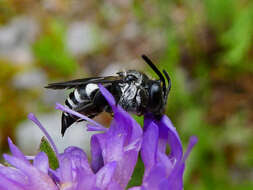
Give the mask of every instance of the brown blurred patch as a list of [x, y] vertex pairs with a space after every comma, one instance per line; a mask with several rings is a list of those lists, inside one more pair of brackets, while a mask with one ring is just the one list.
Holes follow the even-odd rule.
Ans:
[[253, 74], [250, 73], [246, 74], [242, 74], [235, 78], [228, 78], [220, 77], [216, 76], [213, 80], [212, 84], [213, 88], [209, 103], [210, 105], [208, 113], [207, 118], [211, 123], [218, 124], [222, 122], [235, 113], [239, 111], [247, 111], [249, 118], [250, 122], [253, 122], [253, 109], [252, 111], [253, 103]]

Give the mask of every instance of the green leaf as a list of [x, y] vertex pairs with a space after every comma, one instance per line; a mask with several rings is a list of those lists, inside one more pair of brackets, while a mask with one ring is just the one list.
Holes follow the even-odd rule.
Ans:
[[59, 163], [55, 153], [50, 144], [45, 137], [42, 137], [40, 145], [39, 150], [46, 153], [48, 157], [49, 161], [49, 164], [50, 168], [55, 170], [56, 169], [59, 167]]
[[144, 173], [144, 168], [145, 170], [143, 162], [141, 159], [140, 154], [138, 157], [138, 160], [133, 173], [131, 178], [129, 182], [127, 187], [129, 188], [135, 186], [140, 186], [142, 184], [142, 180]]
[[221, 37], [221, 42], [227, 49], [227, 50], [224, 55], [224, 60], [231, 66], [241, 66], [246, 63], [245, 62], [244, 60], [246, 59], [249, 53], [252, 46], [253, 30], [252, 20], [253, 14], [253, 2], [239, 12], [234, 22], [231, 26], [228, 31], [224, 33]]

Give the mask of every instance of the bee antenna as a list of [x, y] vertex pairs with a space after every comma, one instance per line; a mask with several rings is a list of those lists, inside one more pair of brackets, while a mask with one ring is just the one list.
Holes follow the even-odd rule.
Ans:
[[164, 70], [163, 71], [163, 72], [167, 80], [168, 84], [168, 86], [166, 90], [166, 100], [167, 98], [167, 97], [170, 91], [171, 87], [171, 81], [168, 73]]
[[[142, 55], [142, 57], [144, 60], [152, 69], [159, 77], [161, 81], [162, 81], [164, 94], [167, 94], [166, 83], [164, 77], [160, 71], [159, 70], [154, 64], [146, 55]], [[166, 77], [167, 79], [167, 76]]]

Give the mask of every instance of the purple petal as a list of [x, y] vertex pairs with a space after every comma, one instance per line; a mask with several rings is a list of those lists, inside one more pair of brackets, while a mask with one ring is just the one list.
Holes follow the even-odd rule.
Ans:
[[132, 142], [130, 143], [132, 144], [128, 144], [128, 145], [124, 147], [124, 152], [131, 151], [131, 150], [138, 151], [140, 150], [142, 142], [142, 138], [138, 138]]
[[92, 175], [87, 175], [84, 171], [83, 169], [77, 169], [77, 181], [78, 183], [76, 188], [74, 189], [77, 190], [93, 190], [95, 185], [96, 180], [96, 176], [94, 174]]
[[192, 150], [192, 149], [198, 141], [197, 137], [196, 136], [192, 136], [191, 138], [190, 136], [190, 140], [187, 148], [185, 153], [184, 154], [182, 161], [183, 162], [185, 162], [189, 155]]
[[92, 156], [91, 164], [92, 170], [96, 173], [104, 164], [104, 162], [102, 154], [102, 148], [100, 144], [99, 139], [100, 139], [99, 136], [103, 136], [103, 134], [96, 134], [98, 135], [93, 135], [91, 138], [91, 158]]
[[122, 159], [117, 161], [117, 167], [115, 173], [114, 178], [121, 187], [123, 189], [125, 189], [129, 181], [130, 180], [133, 173], [134, 169], [135, 168], [138, 157], [138, 151], [129, 151], [125, 153], [124, 154]]
[[114, 118], [109, 129], [105, 133], [93, 135], [91, 139], [92, 166], [94, 172], [95, 172], [104, 165], [113, 161], [117, 161], [117, 169], [116, 167], [114, 178], [119, 185], [124, 189], [131, 177], [138, 158], [138, 153], [140, 149], [142, 140], [142, 130], [139, 124], [125, 111], [119, 106], [115, 106], [115, 101], [112, 95], [103, 86], [99, 85], [101, 92], [105, 97], [110, 105], [112, 106], [114, 114]]
[[157, 126], [152, 122], [150, 122], [148, 126], [146, 124], [145, 129], [143, 136], [143, 140], [141, 152], [141, 156], [145, 167], [144, 179], [148, 176], [151, 169], [155, 164], [156, 162], [156, 157], [158, 142], [158, 134], [159, 130]]
[[[175, 190], [183, 190], [183, 174], [185, 165], [185, 161], [194, 145], [197, 141], [196, 137], [191, 138], [190, 143], [184, 156], [183, 155], [183, 150], [181, 142], [178, 134], [176, 130], [167, 116], [163, 116], [160, 121], [156, 121], [151, 114], [146, 114], [144, 120], [144, 136], [142, 148], [142, 157], [144, 164], [152, 161], [160, 164], [163, 168], [165, 172], [163, 178], [160, 176], [161, 180], [156, 188], [160, 190], [172, 189]], [[145, 144], [152, 138], [151, 134], [149, 139], [147, 136], [150, 129], [149, 128], [153, 121], [157, 124], [159, 131], [159, 136], [158, 145], [157, 151], [153, 150], [152, 147]], [[155, 161], [149, 158], [148, 154], [143, 154], [143, 152], [146, 153], [149, 151], [149, 146], [151, 149], [151, 153], [155, 154]], [[146, 167], [145, 172], [144, 179], [150, 179], [151, 173], [148, 175], [148, 172], [146, 171], [148, 168]], [[170, 154], [168, 157], [166, 154], [166, 149], [167, 143], [170, 147]], [[154, 136], [157, 132], [149, 132]], [[152, 166], [152, 171], [154, 169]], [[154, 189], [155, 187], [150, 188]], [[153, 182], [150, 184], [154, 184]]]
[[0, 174], [2, 174], [7, 179], [13, 181], [18, 185], [26, 185], [28, 182], [28, 180], [27, 180], [25, 175], [20, 171], [15, 168], [10, 167], [0, 166]]
[[35, 167], [46, 174], [48, 174], [49, 164], [47, 155], [43, 152], [41, 152], [37, 154], [33, 162], [34, 167]]
[[10, 150], [13, 156], [17, 157], [17, 158], [21, 159], [28, 164], [29, 164], [29, 162], [25, 157], [25, 156], [16, 145], [15, 146], [10, 138], [8, 138], [8, 142]]
[[106, 128], [93, 120], [86, 116], [75, 111], [70, 109], [65, 106], [62, 105], [58, 103], [56, 103], [56, 107], [55, 108], [64, 112], [66, 112], [70, 114], [78, 117], [93, 124], [95, 126], [102, 131], [106, 131], [108, 129]]
[[158, 151], [157, 154], [157, 162], [164, 166], [166, 169], [166, 176], [168, 176], [171, 172], [172, 168], [173, 170], [174, 165], [175, 165], [173, 160], [171, 160], [165, 152], [162, 152]]
[[59, 184], [60, 183], [60, 179], [58, 173], [56, 172], [60, 169], [59, 168], [55, 170], [54, 170], [50, 168], [49, 167], [48, 174], [56, 184]]
[[119, 106], [114, 111], [114, 119], [111, 125], [112, 130], [116, 130], [120, 132], [121, 131], [126, 134], [125, 142], [123, 143], [128, 144], [129, 144], [142, 136], [142, 130], [139, 124], [133, 119], [131, 115], [124, 110]]
[[96, 177], [96, 186], [102, 189], [106, 189], [109, 185], [112, 180], [113, 175], [117, 165], [117, 162], [112, 162], [107, 164], [97, 172]]
[[[123, 153], [124, 153], [123, 149], [124, 145], [124, 139], [126, 135], [124, 132], [116, 131], [112, 130], [112, 128], [110, 128], [108, 132], [104, 137], [99, 139], [101, 144], [105, 145], [103, 149], [103, 157], [105, 164], [110, 162], [113, 161], [117, 161], [123, 158]], [[101, 135], [100, 137], [102, 137]]]
[[169, 143], [171, 153], [170, 151], [170, 153], [169, 157], [173, 158], [177, 161], [181, 160], [183, 154], [183, 150], [181, 141], [175, 127], [174, 127], [169, 118], [165, 115], [164, 115], [159, 122], [157, 122], [158, 127], [159, 125], [159, 137], [161, 142], [160, 142], [159, 146], [159, 150], [163, 152], [165, 151], [166, 147], [165, 143]]
[[100, 90], [103, 95], [106, 99], [109, 105], [114, 109], [114, 108], [116, 104], [114, 97], [112, 95], [103, 85], [99, 84], [98, 85]]
[[157, 164], [158, 165], [154, 166], [150, 172], [150, 173], [146, 178], [145, 180], [144, 178], [143, 186], [148, 189], [154, 189], [154, 190], [158, 189], [159, 186], [162, 181], [162, 180], [166, 180], [166, 169], [163, 165]]
[[191, 136], [185, 155], [184, 153], [183, 159], [176, 163], [176, 164], [168, 178], [168, 182], [169, 188], [171, 188], [177, 190], [182, 190], [183, 188], [183, 175], [185, 166], [185, 162], [189, 154], [194, 146], [197, 142], [197, 139], [194, 135], [192, 138]]
[[171, 171], [171, 175], [169, 175], [168, 180], [166, 185], [168, 186], [168, 189], [178, 190], [182, 190], [183, 188], [183, 176], [185, 165], [183, 164], [179, 164], [174, 167], [172, 173]]
[[166, 190], [171, 189], [169, 185], [168, 181], [166, 178], [161, 180], [159, 186], [158, 184], [158, 189], [161, 190]]
[[0, 173], [0, 189], [3, 190], [26, 190], [26, 189], [20, 186], [11, 180], [10, 181], [7, 177], [6, 179], [6, 176]]
[[25, 158], [28, 160], [34, 160], [35, 158], [35, 156], [31, 156], [25, 155]]
[[114, 98], [106, 88], [105, 88], [101, 85], [99, 85], [100, 90], [108, 102], [111, 107], [113, 108], [114, 113], [114, 117], [113, 124], [110, 126], [116, 129], [115, 130], [120, 128], [125, 131], [126, 134], [128, 134], [126, 141], [129, 141], [134, 140], [142, 135], [142, 130], [140, 126], [131, 116], [131, 115], [121, 108], [118, 104], [117, 108], [116, 105]]
[[107, 131], [107, 128], [100, 128], [102, 127], [95, 126], [91, 124], [87, 124], [86, 127], [87, 127], [87, 131]]
[[86, 174], [93, 174], [93, 173], [90, 167], [86, 153], [81, 149], [76, 147], [68, 147], [68, 148], [64, 150], [64, 154], [63, 155], [64, 157], [68, 157], [71, 161], [72, 166], [72, 170], [75, 170], [77, 168], [82, 168], [82, 169], [85, 173]]
[[81, 160], [85, 160], [85, 162], [88, 162], [88, 159], [86, 153], [80, 148], [72, 146], [69, 147], [64, 150], [64, 154], [70, 154], [70, 158], [73, 158], [74, 156], [80, 158]]
[[30, 113], [28, 116], [28, 118], [36, 124], [41, 130], [45, 135], [46, 137], [49, 141], [55, 152], [57, 157], [58, 157], [59, 154], [56, 146], [53, 141], [51, 137], [46, 130], [39, 121], [33, 113]]
[[[128, 126], [123, 122], [120, 124], [116, 118], [107, 132], [103, 134], [97, 134], [92, 136], [91, 143], [92, 161], [92, 165], [93, 171], [95, 171], [104, 164], [114, 161], [117, 161], [118, 164], [115, 173], [115, 179], [121, 186], [123, 189], [127, 184], [131, 176], [133, 171], [138, 157], [138, 152], [141, 146], [134, 146], [137, 148], [131, 150], [125, 151], [125, 147], [131, 146], [136, 143], [137, 139], [141, 142], [141, 132], [139, 138], [134, 139], [132, 142], [130, 140], [126, 140], [128, 136], [131, 140], [131, 131], [134, 130], [133, 126]], [[132, 130], [128, 130], [128, 128], [132, 127]]]
[[[121, 159], [123, 155], [123, 149], [124, 137], [127, 135], [121, 130], [120, 126], [116, 127], [116, 126], [111, 126], [108, 131], [108, 132], [101, 134], [96, 134], [92, 136], [91, 141], [91, 145], [92, 159], [93, 166], [98, 165], [94, 162], [101, 160], [98, 156], [102, 156], [102, 157], [104, 164], [109, 163], [109, 162]], [[113, 128], [115, 127], [115, 131]]]
[[132, 188], [128, 189], [129, 190], [147, 190], [143, 187], [130, 187]]
[[66, 182], [71, 182], [73, 181], [72, 170], [71, 160], [67, 157], [62, 157], [64, 158], [60, 158], [59, 166], [60, 172], [60, 178], [61, 182], [65, 183]]
[[29, 181], [29, 185], [26, 186], [25, 190], [34, 190], [32, 189], [42, 190], [46, 189], [51, 190], [57, 190], [57, 188], [56, 186], [50, 177], [44, 173], [38, 170], [30, 164], [28, 164], [22, 160], [15, 157], [11, 156], [5, 154], [4, 157], [7, 162], [19, 169], [27, 176]]
[[97, 169], [103, 165], [113, 161], [118, 161], [123, 158], [123, 148], [124, 136], [125, 135], [118, 133], [110, 128], [108, 132], [103, 134], [97, 134], [92, 136], [91, 141], [92, 164], [93, 171], [97, 171]]
[[31, 168], [32, 165], [31, 164], [24, 161], [23, 160], [16, 157], [5, 154], [3, 156], [6, 161], [10, 164], [24, 172], [27, 172], [25, 171], [29, 169], [27, 168]]
[[109, 184], [108, 189], [111, 190], [123, 190], [123, 188], [115, 181], [113, 181]]

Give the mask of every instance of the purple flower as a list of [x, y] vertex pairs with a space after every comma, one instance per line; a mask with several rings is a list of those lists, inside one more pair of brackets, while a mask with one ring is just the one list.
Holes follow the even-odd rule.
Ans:
[[18, 148], [14, 145], [10, 139], [8, 139], [10, 149], [12, 156], [4, 154], [4, 159], [14, 167], [7, 167], [0, 164], [0, 189], [3, 190], [45, 190], [45, 189], [50, 190], [56, 190], [58, 189], [54, 182], [48, 174], [49, 166], [48, 162], [48, 158], [45, 153], [42, 152], [37, 154], [34, 159], [33, 164], [31, 164], [28, 160]]
[[[70, 113], [88, 121], [88, 130], [99, 131], [102, 132], [92, 136], [91, 141], [91, 163], [89, 163], [87, 156], [82, 149], [75, 147], [68, 147], [63, 153], [59, 154], [54, 143], [43, 127], [33, 114], [29, 114], [29, 118], [39, 126], [51, 144], [59, 161], [59, 167], [55, 171], [49, 167], [48, 157], [45, 153], [41, 152], [32, 158], [32, 164], [28, 159], [9, 139], [9, 144], [12, 155], [4, 155], [5, 160], [13, 167], [0, 165], [0, 190], [28, 190], [32, 189], [55, 190], [121, 190], [125, 189], [133, 173], [137, 160], [140, 151], [145, 167], [145, 171], [141, 187], [134, 187], [129, 189], [154, 190], [159, 190], [168, 189], [179, 190], [183, 189], [183, 176], [185, 161], [191, 149], [196, 142], [196, 137], [191, 138], [189, 147], [183, 156], [182, 144], [176, 131], [169, 120], [165, 115], [159, 122], [154, 120], [152, 115], [146, 115], [144, 122], [144, 129], [142, 130], [138, 123], [126, 112], [120, 107], [116, 105], [115, 101], [111, 94], [101, 85], [100, 89], [110, 105], [114, 113], [114, 118], [110, 128], [106, 128], [83, 115], [58, 104], [56, 108], [66, 112]], [[166, 147], [170, 146], [170, 154], [166, 155]]]
[[[144, 163], [145, 169], [142, 186], [140, 187], [134, 187], [130, 190], [150, 190], [148, 189], [157, 190], [183, 190], [183, 174], [184, 170], [185, 162], [190, 152], [193, 147], [197, 142], [197, 138], [193, 136], [190, 140], [188, 147], [184, 155], [180, 139], [176, 130], [167, 116], [163, 116], [161, 120], [159, 121], [154, 120], [152, 115], [146, 114], [144, 121], [144, 128], [143, 141], [141, 151], [141, 156]], [[170, 153], [168, 156], [166, 153], [166, 148], [168, 145], [170, 148]]]

